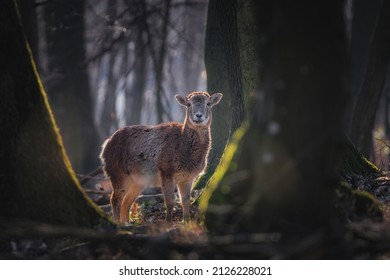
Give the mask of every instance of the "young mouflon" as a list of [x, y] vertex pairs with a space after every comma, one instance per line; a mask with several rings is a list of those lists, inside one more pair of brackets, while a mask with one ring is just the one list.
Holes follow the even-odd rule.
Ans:
[[189, 212], [191, 188], [194, 180], [205, 168], [211, 143], [210, 127], [212, 119], [212, 107], [219, 103], [223, 95], [219, 92], [210, 96], [207, 92], [192, 92], [186, 97], [179, 95], [175, 96], [179, 104], [186, 107], [186, 115], [183, 123], [174, 122], [164, 123], [157, 125], [134, 125], [125, 127], [118, 130], [108, 139], [104, 143], [100, 157], [103, 164], [103, 170], [112, 183], [113, 189], [110, 200], [115, 221], [123, 223], [129, 222], [129, 211], [132, 204], [145, 188], [153, 186], [161, 186], [167, 210], [166, 221], [171, 222], [175, 199], [174, 192], [177, 185], [183, 212], [183, 221], [189, 221], [190, 217]]

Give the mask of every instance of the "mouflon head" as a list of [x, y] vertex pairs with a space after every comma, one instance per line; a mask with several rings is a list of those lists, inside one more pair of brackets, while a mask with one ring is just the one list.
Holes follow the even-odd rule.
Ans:
[[210, 96], [207, 92], [192, 92], [186, 97], [179, 95], [175, 95], [176, 99], [180, 105], [187, 107], [187, 121], [189, 121], [192, 126], [206, 126], [210, 124], [211, 120], [211, 108], [215, 105], [219, 103], [222, 97], [222, 93], [216, 93]]

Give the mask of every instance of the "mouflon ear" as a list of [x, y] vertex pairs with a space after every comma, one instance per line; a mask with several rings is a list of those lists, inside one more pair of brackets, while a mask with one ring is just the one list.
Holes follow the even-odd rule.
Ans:
[[222, 93], [214, 93], [210, 98], [211, 102], [211, 106], [213, 106], [219, 103], [223, 95]]
[[178, 103], [183, 106], [187, 107], [188, 103], [187, 105], [187, 98], [181, 95], [177, 94], [176, 96], [175, 94], [175, 97]]

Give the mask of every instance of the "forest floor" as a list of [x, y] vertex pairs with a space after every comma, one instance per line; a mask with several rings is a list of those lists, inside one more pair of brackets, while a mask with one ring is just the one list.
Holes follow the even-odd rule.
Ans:
[[[130, 223], [122, 228], [138, 235], [144, 235], [152, 237], [165, 236], [169, 237], [170, 241], [174, 243], [202, 244], [206, 244], [208, 239], [205, 227], [201, 225], [198, 215], [197, 207], [193, 205], [190, 206], [190, 210], [191, 222], [187, 224], [182, 223], [182, 210], [179, 201], [178, 193], [175, 193], [176, 199], [176, 203], [173, 210], [173, 220], [170, 224], [165, 222], [165, 208], [164, 199], [160, 188], [151, 188], [146, 190], [136, 201], [132, 206], [130, 212]], [[108, 215], [112, 217], [111, 205], [109, 203], [109, 198], [112, 188], [108, 179], [98, 176], [93, 181], [86, 186], [86, 191], [90, 198]]]
[[[165, 207], [161, 191], [157, 188], [153, 188], [139, 197], [131, 210], [132, 219], [130, 223], [111, 230], [87, 230], [83, 228], [62, 227], [38, 224], [9, 224], [5, 234], [0, 235], [0, 259], [390, 259], [390, 202], [387, 198], [390, 191], [390, 178], [381, 177], [379, 181], [367, 180], [362, 178], [347, 180], [347, 192], [341, 190], [338, 194], [340, 203], [339, 210], [342, 214], [343, 222], [335, 224], [331, 230], [328, 228], [296, 233], [261, 232], [253, 233], [221, 234], [210, 234], [199, 218], [196, 206], [192, 206], [190, 210], [192, 221], [186, 224], [182, 223], [182, 214], [180, 205], [176, 202], [172, 223], [165, 223]], [[111, 217], [111, 207], [109, 203], [111, 187], [108, 181], [98, 176], [84, 185], [85, 191], [97, 205]], [[371, 189], [371, 194], [367, 194], [363, 188]]]
[[[347, 229], [342, 235], [327, 241], [323, 242], [327, 233], [321, 232], [310, 233], [304, 240], [299, 240], [298, 245], [287, 248], [291, 245], [283, 244], [281, 235], [277, 233], [262, 233], [232, 236], [233, 235], [213, 236], [209, 235], [199, 219], [196, 206], [192, 206], [190, 210], [192, 223], [186, 225], [182, 223], [182, 214], [178, 199], [173, 214], [173, 223], [167, 224], [165, 220], [165, 207], [163, 197], [159, 188], [152, 189], [140, 196], [130, 211], [131, 221], [130, 225], [121, 227], [123, 231], [139, 236], [155, 239], [152, 243], [161, 244], [160, 240], [165, 240], [171, 248], [166, 250], [156, 255], [146, 252], [139, 257], [166, 258], [216, 258], [246, 258], [250, 257], [259, 258], [324, 258], [390, 259], [390, 227], [390, 178], [383, 176], [377, 178], [359, 177], [349, 178], [347, 183], [348, 187], [353, 193], [353, 197], [347, 197], [348, 203], [340, 202], [340, 209]], [[111, 216], [111, 207], [109, 203], [109, 194], [111, 190], [111, 186], [108, 180], [98, 177], [87, 192], [90, 196], [107, 214]], [[342, 243], [348, 253], [335, 251], [329, 254], [324, 253], [327, 242]], [[130, 257], [124, 252], [116, 257], [123, 258]], [[94, 194], [95, 189], [99, 194]], [[287, 243], [291, 242], [290, 238]]]

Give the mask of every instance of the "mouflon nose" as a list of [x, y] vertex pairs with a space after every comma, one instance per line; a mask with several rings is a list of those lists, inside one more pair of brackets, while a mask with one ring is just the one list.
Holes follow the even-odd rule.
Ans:
[[201, 118], [203, 117], [203, 114], [201, 113], [196, 113], [195, 116], [200, 119]]

